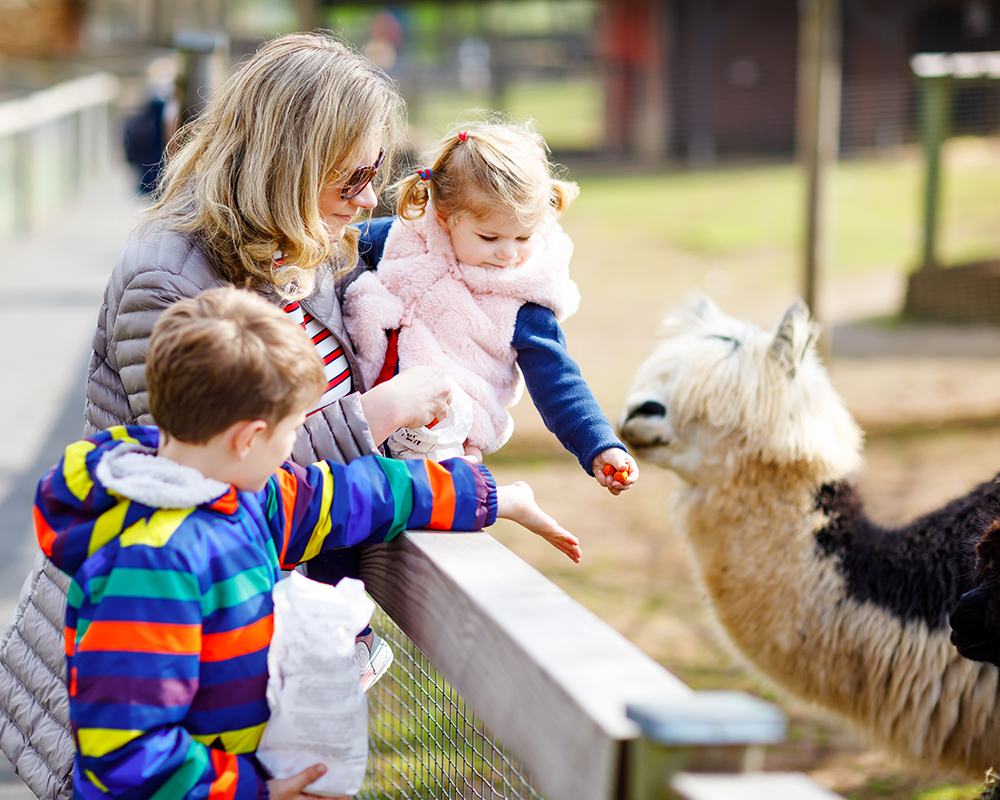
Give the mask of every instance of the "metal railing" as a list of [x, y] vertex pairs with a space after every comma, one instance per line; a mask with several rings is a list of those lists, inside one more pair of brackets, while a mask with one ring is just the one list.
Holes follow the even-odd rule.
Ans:
[[[73, 197], [84, 184], [107, 170], [111, 152], [110, 106], [118, 91], [118, 80], [107, 72], [82, 73], [82, 68], [72, 75], [45, 88], [29, 91], [0, 103], [0, 239], [17, 231], [29, 228]], [[39, 65], [38, 70], [50, 74], [53, 65]], [[31, 71], [31, 65], [22, 65], [20, 72]]]
[[392, 648], [394, 655], [393, 667], [369, 694], [369, 766], [366, 784], [357, 796], [360, 800], [435, 798], [491, 798], [507, 800], [529, 800], [541, 798], [526, 772], [488, 729], [459, 694], [383, 611], [378, 610], [372, 624]]

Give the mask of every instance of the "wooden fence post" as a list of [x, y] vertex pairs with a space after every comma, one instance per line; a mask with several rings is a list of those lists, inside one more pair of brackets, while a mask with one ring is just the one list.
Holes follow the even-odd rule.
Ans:
[[[804, 244], [803, 297], [815, 321], [823, 321], [819, 305], [819, 284], [830, 257], [832, 208], [829, 200], [831, 167], [836, 164], [839, 148], [841, 78], [840, 45], [840, 30], [841, 20], [839, 0], [799, 0], [800, 34], [797, 150], [805, 175], [806, 191]], [[829, 338], [825, 333], [820, 339], [820, 350], [826, 355], [829, 351]]]
[[923, 250], [922, 269], [939, 267], [937, 247], [939, 223], [941, 163], [942, 148], [949, 134], [952, 96], [952, 77], [948, 76], [926, 78], [921, 81], [921, 94], [920, 131], [924, 151], [926, 168], [925, 177], [923, 220]]

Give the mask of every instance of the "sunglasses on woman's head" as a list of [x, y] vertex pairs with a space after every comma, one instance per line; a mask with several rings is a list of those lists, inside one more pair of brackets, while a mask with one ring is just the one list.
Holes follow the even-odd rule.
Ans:
[[369, 184], [374, 178], [384, 159], [384, 150], [380, 149], [377, 159], [373, 165], [369, 165], [361, 166], [354, 170], [342, 186], [341, 194], [341, 198], [345, 200], [349, 200], [354, 198], [360, 194]]

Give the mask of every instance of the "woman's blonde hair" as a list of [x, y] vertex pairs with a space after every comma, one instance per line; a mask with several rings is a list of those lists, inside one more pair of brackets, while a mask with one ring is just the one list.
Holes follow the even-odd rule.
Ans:
[[559, 167], [551, 163], [544, 139], [527, 124], [520, 124], [505, 120], [488, 120], [477, 125], [456, 130], [441, 141], [429, 157], [430, 168], [421, 169], [393, 184], [398, 214], [404, 220], [416, 220], [424, 215], [429, 200], [437, 214], [445, 218], [466, 214], [479, 219], [496, 214], [511, 214], [524, 224], [535, 224], [547, 213], [561, 214], [579, 193], [578, 185], [555, 176]]
[[[325, 186], [345, 180], [380, 141], [386, 150], [386, 175], [404, 128], [404, 103], [388, 76], [368, 60], [325, 32], [290, 34], [268, 42], [213, 94], [204, 113], [178, 133], [176, 152], [168, 159], [159, 198], [146, 217], [195, 234], [225, 278], [240, 286], [273, 285], [287, 299], [303, 298], [313, 290], [316, 267], [331, 258], [340, 270], [351, 269], [357, 262], [357, 232], [350, 228], [339, 243], [332, 242], [319, 211], [319, 194]], [[280, 251], [283, 262], [275, 264], [273, 255]]]

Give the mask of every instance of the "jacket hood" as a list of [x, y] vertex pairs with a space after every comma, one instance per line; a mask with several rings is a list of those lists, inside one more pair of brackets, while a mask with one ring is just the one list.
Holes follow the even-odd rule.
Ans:
[[87, 557], [141, 520], [148, 521], [153, 509], [189, 509], [208, 504], [230, 493], [231, 487], [227, 484], [207, 478], [198, 471], [156, 455], [159, 434], [155, 427], [115, 427], [68, 446], [60, 462], [45, 475], [38, 486], [34, 511], [35, 528], [42, 551], [65, 573], [74, 575]]

